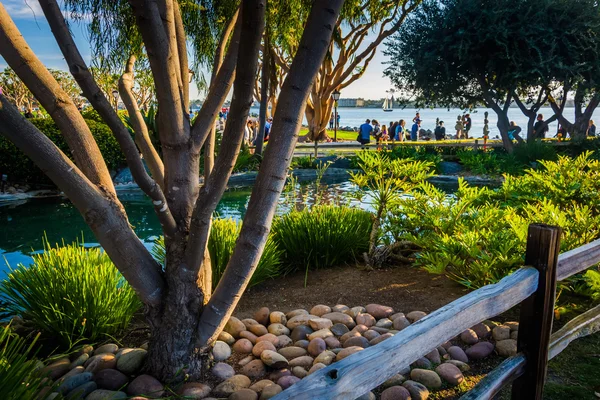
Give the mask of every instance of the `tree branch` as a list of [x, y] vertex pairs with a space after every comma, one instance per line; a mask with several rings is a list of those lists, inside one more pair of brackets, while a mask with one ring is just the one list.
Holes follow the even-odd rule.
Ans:
[[181, 81], [182, 85], [182, 93], [184, 110], [189, 110], [189, 95], [190, 77], [188, 59], [187, 51], [186, 36], [180, 11], [179, 5], [177, 1], [173, 1], [173, 9], [175, 30], [177, 47], [178, 51], [177, 51], [179, 60]]
[[162, 174], [155, 176], [161, 184], [156, 183], [147, 173], [139, 156], [138, 150], [132, 140], [130, 134], [97, 84], [76, 46], [60, 10], [55, 0], [40, 0], [40, 4], [72, 74], [82, 90], [83, 94], [109, 127], [115, 136], [123, 152], [134, 179], [144, 193], [150, 197], [166, 235], [172, 235], [176, 229], [175, 222], [167, 207], [167, 202], [161, 189], [163, 180]]
[[296, 56], [282, 89], [277, 112], [275, 116], [270, 141], [255, 184], [241, 232], [228, 265], [214, 293], [204, 310], [198, 328], [197, 343], [202, 346], [215, 340], [232, 313], [256, 268], [265, 245], [277, 204], [277, 200], [283, 188], [302, 121], [302, 115], [312, 83], [324, 58], [343, 0], [314, 0]]
[[95, 184], [103, 188], [107, 193], [111, 193], [116, 196], [110, 175], [99, 149], [87, 125], [72, 100], [64, 91], [58, 83], [33, 52], [24, 39], [1, 3], [0, 4], [0, 53], [6, 61], [34, 95], [56, 123], [64, 137], [75, 159], [76, 163], [86, 176]]
[[56, 147], [52, 141], [27, 120], [19, 112], [4, 96], [0, 95], [0, 134], [4, 135], [22, 151], [63, 191], [79, 211], [94, 233], [99, 242], [126, 279], [136, 291], [145, 304], [155, 307], [160, 304], [164, 283], [159, 266], [139, 239], [133, 232], [118, 200], [97, 187]]

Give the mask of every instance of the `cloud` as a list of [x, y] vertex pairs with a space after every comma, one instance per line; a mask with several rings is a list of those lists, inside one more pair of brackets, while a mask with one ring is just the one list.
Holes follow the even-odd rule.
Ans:
[[3, 3], [10, 16], [14, 19], [43, 19], [44, 15], [40, 5], [37, 1], [33, 0], [4, 0]]

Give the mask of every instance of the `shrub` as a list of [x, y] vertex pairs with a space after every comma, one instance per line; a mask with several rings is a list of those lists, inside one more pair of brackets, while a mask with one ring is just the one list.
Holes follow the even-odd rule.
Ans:
[[251, 154], [248, 148], [244, 146], [241, 150], [236, 161], [233, 171], [235, 173], [251, 171], [255, 171], [259, 168], [261, 160], [260, 156], [256, 154]]
[[288, 214], [278, 218], [275, 222], [272, 229], [273, 239], [284, 253], [284, 274], [301, 269], [317, 269], [338, 266], [354, 260], [356, 256], [368, 250], [369, 242], [369, 235], [372, 224], [372, 216], [369, 212], [354, 208], [324, 205], [318, 205], [309, 210], [293, 211]]
[[468, 149], [464, 149], [457, 152], [456, 156], [465, 169], [475, 174], [484, 175], [493, 175], [502, 173], [502, 161], [498, 155], [492, 151], [484, 151]]
[[[233, 219], [223, 219], [215, 218], [212, 223], [208, 246], [211, 259], [213, 287], [216, 287], [230, 259], [242, 226]], [[250, 280], [249, 287], [259, 284], [268, 279], [276, 277], [280, 274], [279, 270], [281, 262], [282, 251], [279, 250], [273, 240], [269, 238], [257, 267]], [[166, 254], [165, 250], [164, 237], [160, 237], [153, 246], [152, 253], [158, 262], [164, 265]]]
[[[7, 139], [0, 135], [0, 172], [8, 175], [10, 180], [22, 180], [34, 183], [50, 183], [50, 181], [40, 169], [24, 154], [19, 150]], [[111, 130], [105, 124], [91, 120], [86, 120], [91, 132], [97, 143], [109, 169], [114, 170], [125, 163], [125, 159], [115, 138]], [[48, 118], [30, 119], [33, 124], [63, 151], [67, 156], [71, 157], [71, 153], [58, 128], [52, 119]]]
[[394, 160], [401, 159], [408, 159], [414, 161], [422, 161], [431, 163], [434, 168], [438, 173], [439, 171], [440, 164], [443, 160], [440, 152], [444, 148], [437, 148], [429, 146], [401, 146], [403, 145], [394, 147], [390, 154], [390, 159]]
[[48, 385], [42, 378], [36, 374], [39, 365], [37, 360], [33, 358], [34, 354], [33, 350], [39, 335], [35, 337], [32, 343], [28, 345], [25, 339], [21, 338], [11, 332], [10, 326], [6, 326], [0, 329], [0, 391], [3, 395], [3, 398], [9, 400], [32, 399], [36, 398], [42, 388]]
[[22, 265], [11, 271], [7, 278], [0, 283], [0, 301], [4, 302], [5, 312], [9, 315], [20, 315], [26, 323], [55, 339], [65, 348], [69, 348], [79, 340], [95, 341], [105, 339], [125, 328], [141, 305], [134, 291], [117, 270], [104, 251], [96, 248], [86, 249], [75, 243], [52, 248], [46, 241], [44, 253], [33, 255], [33, 263], [29, 268]]

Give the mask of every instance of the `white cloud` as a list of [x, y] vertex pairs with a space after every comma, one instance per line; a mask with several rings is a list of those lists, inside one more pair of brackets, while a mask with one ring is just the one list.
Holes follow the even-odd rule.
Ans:
[[10, 16], [14, 19], [44, 19], [44, 15], [40, 5], [38, 1], [34, 0], [4, 0], [3, 4], [7, 11]]

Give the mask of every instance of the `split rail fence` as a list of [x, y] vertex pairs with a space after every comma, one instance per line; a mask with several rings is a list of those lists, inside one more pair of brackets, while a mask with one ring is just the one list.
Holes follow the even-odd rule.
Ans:
[[470, 391], [463, 396], [460, 400], [491, 399], [503, 388], [512, 383], [512, 400], [538, 400], [542, 398], [548, 360], [556, 356], [574, 340], [600, 331], [600, 306], [595, 307], [570, 321], [552, 335], [556, 287], [557, 283], [600, 262], [600, 239], [559, 255], [561, 229], [556, 227], [534, 223], [529, 227], [525, 259], [525, 266], [497, 283], [483, 287], [468, 294], [433, 312], [385, 341], [356, 353], [314, 373], [276, 396], [273, 400], [300, 400], [305, 399], [336, 400], [352, 400], [372, 390], [435, 348], [477, 324], [502, 313], [520, 304], [520, 315], [517, 355], [507, 359], [485, 377]]

